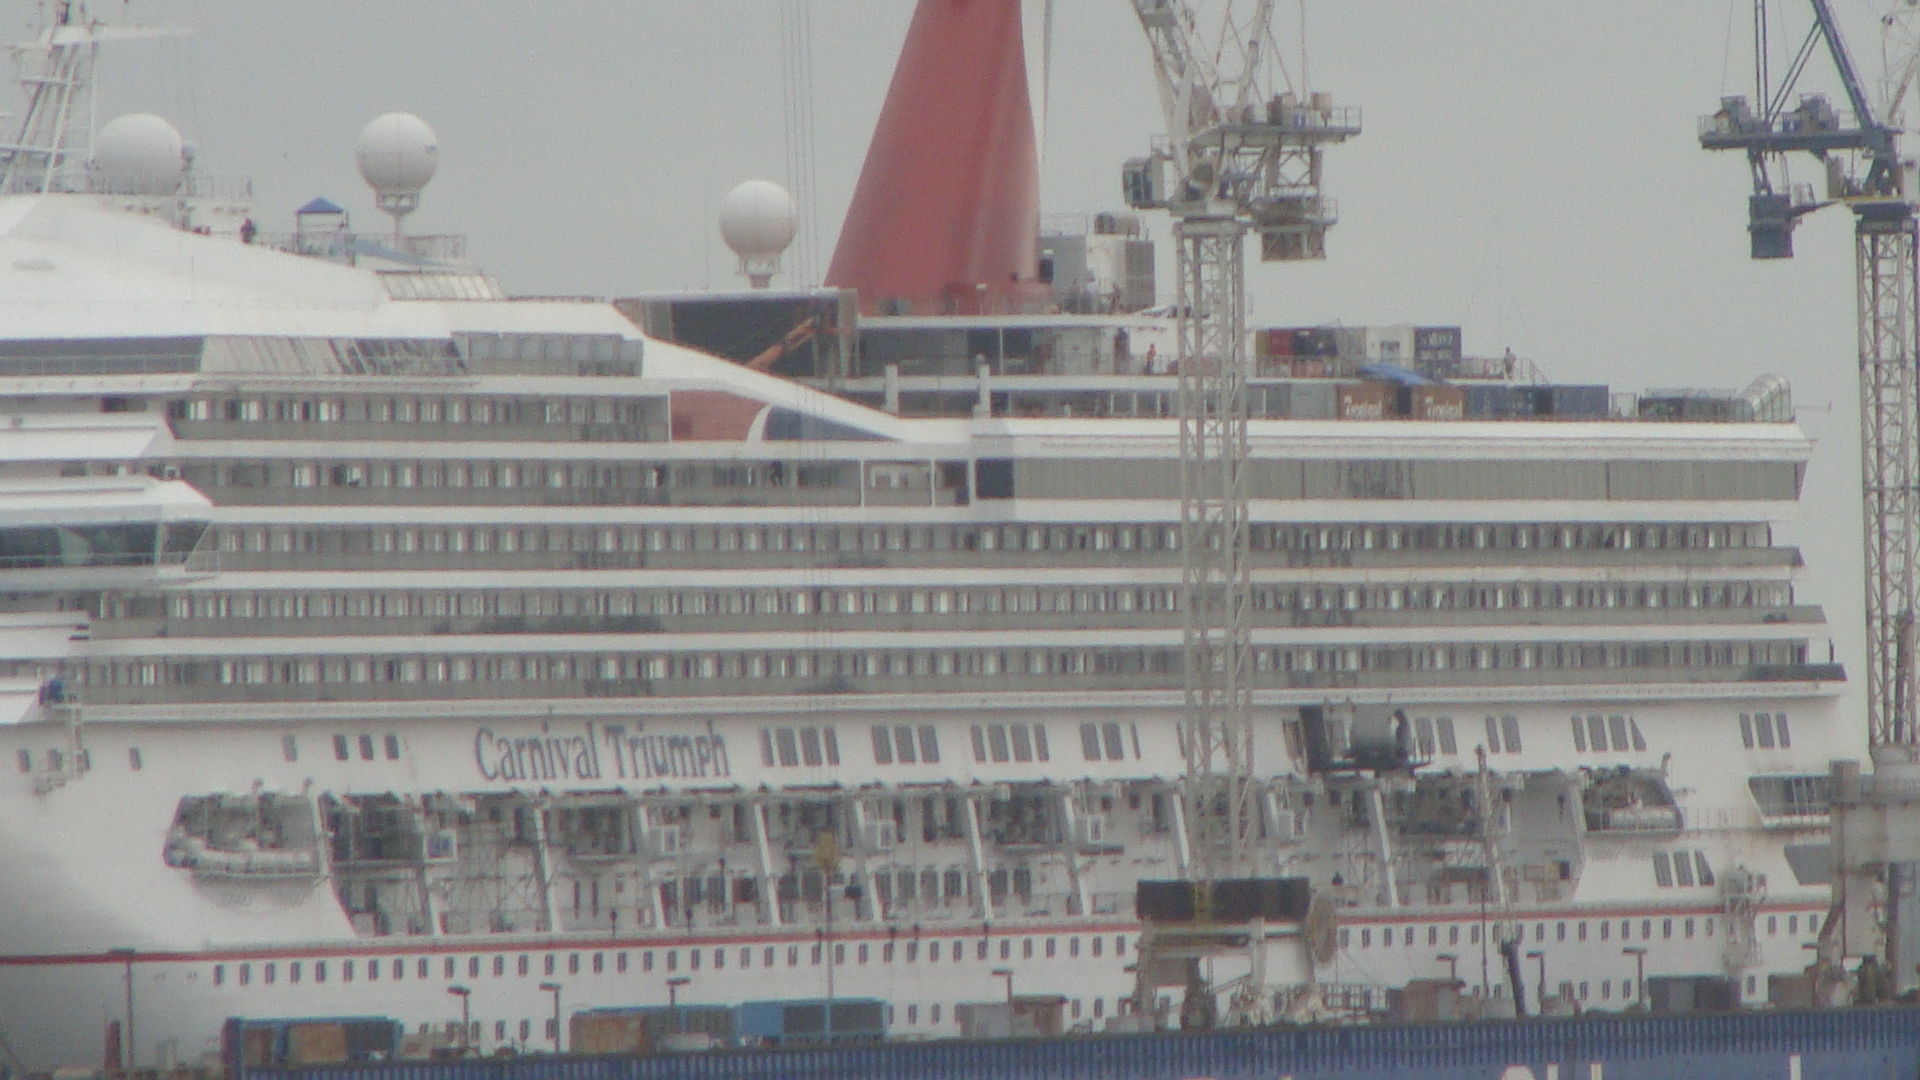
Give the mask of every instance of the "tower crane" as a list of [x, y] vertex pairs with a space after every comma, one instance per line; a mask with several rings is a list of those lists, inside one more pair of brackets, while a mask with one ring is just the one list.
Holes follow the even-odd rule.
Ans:
[[[1125, 163], [1124, 194], [1133, 208], [1169, 210], [1175, 239], [1184, 670], [1184, 790], [1180, 805], [1185, 843], [1183, 874], [1204, 898], [1214, 882], [1258, 872], [1250, 843], [1256, 832], [1250, 704], [1248, 445], [1247, 379], [1251, 375], [1245, 312], [1245, 240], [1257, 234], [1265, 262], [1324, 258], [1326, 233], [1338, 216], [1321, 189], [1323, 150], [1360, 133], [1359, 110], [1333, 107], [1330, 96], [1286, 88], [1272, 29], [1274, 0], [1226, 1], [1205, 28], [1195, 5], [1184, 0], [1130, 0], [1150, 44], [1166, 128], [1148, 155]], [[1267, 1006], [1256, 941], [1247, 947], [1255, 956], [1228, 1020], [1256, 1019]], [[1189, 977], [1185, 1021], [1210, 1023], [1213, 993], [1196, 975]], [[1167, 946], [1164, 959], [1185, 961], [1191, 971], [1206, 949]], [[1145, 995], [1154, 959], [1151, 943], [1139, 966]]]
[[1335, 206], [1321, 191], [1323, 149], [1360, 133], [1358, 109], [1333, 107], [1327, 95], [1275, 90], [1278, 56], [1271, 30], [1274, 0], [1255, 0], [1244, 13], [1225, 3], [1215, 44], [1205, 40], [1198, 12], [1187, 0], [1131, 0], [1151, 46], [1167, 130], [1148, 156], [1127, 162], [1123, 176], [1127, 201], [1135, 208], [1168, 210], [1173, 217], [1176, 252], [1184, 622], [1188, 870], [1198, 881], [1247, 872], [1250, 761], [1248, 598], [1247, 422], [1246, 382], [1251, 372], [1245, 317], [1245, 237], [1258, 234], [1263, 261], [1324, 258], [1326, 233], [1336, 220]]
[[[1729, 96], [1700, 125], [1700, 143], [1708, 150], [1745, 150], [1754, 186], [1749, 201], [1750, 254], [1756, 260], [1792, 257], [1792, 233], [1802, 215], [1838, 203], [1854, 212], [1865, 566], [1866, 691], [1869, 749], [1879, 777], [1893, 782], [1866, 786], [1852, 762], [1836, 768], [1833, 786], [1835, 908], [1824, 928], [1820, 968], [1830, 977], [1839, 973], [1842, 953], [1883, 957], [1898, 988], [1912, 987], [1916, 974], [1899, 925], [1920, 856], [1920, 798], [1904, 793], [1920, 775], [1920, 734], [1914, 713], [1916, 560], [1920, 556], [1920, 400], [1916, 398], [1916, 284], [1916, 185], [1913, 164], [1899, 155], [1899, 114], [1914, 72], [1914, 58], [1888, 64], [1895, 86], [1877, 114], [1865, 91], [1827, 0], [1810, 0], [1814, 22], [1779, 79], [1772, 73], [1768, 1], [1754, 0], [1755, 97]], [[1850, 117], [1838, 112], [1823, 94], [1807, 94], [1790, 103], [1799, 78], [1823, 44], [1846, 96]], [[1824, 172], [1825, 196], [1816, 200], [1811, 185], [1787, 183], [1787, 159], [1801, 152], [1815, 157]]]

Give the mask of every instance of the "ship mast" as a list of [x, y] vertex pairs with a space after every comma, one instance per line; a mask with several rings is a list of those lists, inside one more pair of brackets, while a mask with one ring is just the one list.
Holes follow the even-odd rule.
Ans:
[[43, 193], [81, 189], [77, 174], [85, 165], [87, 146], [80, 125], [90, 134], [92, 125], [93, 85], [100, 36], [84, 5], [76, 0], [60, 0], [52, 6], [51, 17], [35, 41], [11, 47], [27, 102], [27, 111], [12, 142], [0, 145], [0, 193]]
[[87, 191], [95, 119], [95, 70], [100, 46], [103, 41], [161, 36], [177, 32], [161, 28], [106, 25], [91, 16], [82, 0], [56, 0], [49, 9], [49, 18], [34, 41], [10, 46], [27, 103], [25, 115], [10, 141], [0, 144], [0, 194], [35, 194]]

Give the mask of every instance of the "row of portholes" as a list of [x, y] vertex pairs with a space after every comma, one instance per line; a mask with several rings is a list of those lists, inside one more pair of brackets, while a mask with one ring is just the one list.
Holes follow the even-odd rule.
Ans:
[[[340, 982], [403, 981], [435, 978], [434, 958], [340, 959], [335, 967], [326, 960], [232, 964], [233, 984], [243, 986], [261, 985], [298, 984], [309, 977], [316, 983], [325, 983], [337, 973]], [[962, 962], [968, 958], [968, 939], [902, 941], [833, 943], [833, 965], [905, 962]], [[825, 964], [825, 943], [815, 942], [809, 945], [690, 948], [685, 950], [687, 970], [726, 970], [730, 953], [736, 969], [767, 968], [777, 967], [783, 953], [787, 968]], [[534, 953], [521, 953], [511, 959], [507, 954], [494, 954], [489, 963], [479, 955], [440, 958], [439, 977], [450, 980], [461, 977], [480, 978], [488, 969], [493, 977], [528, 977], [534, 975]], [[1022, 937], [1018, 949], [1021, 959], [1101, 958], [1107, 951], [1106, 935], [1070, 936]], [[565, 974], [627, 974], [634, 966], [632, 950], [565, 953]], [[639, 950], [637, 968], [641, 973], [682, 970], [682, 950]], [[1001, 937], [996, 951], [986, 938], [972, 939], [974, 961], [1013, 960], [1014, 938]], [[561, 975], [561, 953], [545, 952], [538, 965], [542, 976]], [[1128, 955], [1128, 936], [1112, 934], [1111, 952], [1116, 959]], [[213, 985], [229, 985], [229, 965], [223, 963], [212, 965]]]

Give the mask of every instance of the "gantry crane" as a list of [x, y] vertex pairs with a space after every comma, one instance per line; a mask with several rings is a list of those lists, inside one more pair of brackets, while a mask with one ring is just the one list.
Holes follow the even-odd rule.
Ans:
[[[1887, 962], [1893, 982], [1902, 988], [1914, 985], [1913, 958], [1901, 946], [1900, 911], [1909, 905], [1920, 802], [1905, 793], [1920, 766], [1920, 731], [1916, 731], [1914, 693], [1915, 560], [1920, 554], [1920, 443], [1916, 391], [1916, 257], [1915, 192], [1912, 164], [1900, 157], [1898, 117], [1914, 69], [1913, 58], [1894, 65], [1894, 88], [1876, 116], [1826, 0], [1811, 0], [1813, 22], [1781, 79], [1772, 78], [1768, 0], [1754, 0], [1755, 97], [1731, 96], [1700, 127], [1703, 148], [1745, 150], [1754, 183], [1749, 202], [1750, 253], [1755, 259], [1792, 257], [1792, 231], [1802, 216], [1825, 205], [1842, 204], [1854, 211], [1865, 559], [1866, 697], [1870, 751], [1880, 777], [1904, 782], [1864, 786], [1856, 768], [1835, 770], [1834, 787], [1836, 903], [1824, 929], [1821, 970], [1833, 981], [1843, 954], [1876, 955]], [[1824, 44], [1853, 114], [1843, 117], [1823, 95], [1809, 94], [1789, 103], [1801, 73]], [[1810, 185], [1787, 182], [1786, 163], [1796, 153], [1810, 154], [1821, 164], [1826, 194], [1817, 200]]]
[[[1204, 28], [1196, 6], [1183, 0], [1131, 0], [1151, 47], [1167, 130], [1148, 156], [1127, 162], [1123, 186], [1130, 206], [1171, 212], [1176, 250], [1184, 683], [1183, 874], [1205, 894], [1213, 882], [1260, 872], [1249, 846], [1256, 832], [1250, 706], [1248, 443], [1247, 379], [1251, 374], [1245, 315], [1245, 239], [1257, 234], [1263, 261], [1322, 259], [1326, 232], [1337, 216], [1321, 189], [1323, 149], [1360, 133], [1358, 110], [1333, 108], [1329, 96], [1281, 88], [1279, 55], [1271, 30], [1274, 0], [1226, 1]], [[1268, 1007], [1256, 944], [1252, 969], [1235, 995], [1228, 1021], [1257, 1020]], [[1209, 1023], [1213, 990], [1196, 979], [1189, 982], [1185, 1021]], [[1209, 948], [1187, 939], [1186, 946], [1168, 946], [1165, 958], [1191, 962]], [[1154, 947], [1149, 940], [1139, 968], [1146, 984]]]

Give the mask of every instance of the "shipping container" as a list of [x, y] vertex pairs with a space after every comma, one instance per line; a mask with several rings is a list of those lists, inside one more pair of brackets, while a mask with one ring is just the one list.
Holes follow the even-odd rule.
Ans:
[[401, 1048], [403, 1026], [392, 1020], [374, 1017], [317, 1017], [311, 1018], [256, 1019], [228, 1018], [222, 1029], [222, 1056], [231, 1076], [238, 1077], [243, 1071], [259, 1068], [331, 1065], [396, 1058]]
[[581, 1010], [570, 1017], [569, 1046], [577, 1053], [600, 1054], [649, 1054], [653, 1048], [646, 1016], [632, 1010]]
[[1526, 388], [1503, 384], [1491, 385], [1470, 385], [1463, 387], [1465, 416], [1470, 419], [1509, 419], [1531, 414], [1532, 403], [1523, 392]]
[[327, 1064], [343, 1063], [349, 1060], [346, 1025], [338, 1023], [315, 1022], [289, 1025], [286, 1032], [285, 1062], [290, 1065]]
[[1004, 1002], [962, 1003], [955, 1005], [955, 1017], [961, 1027], [963, 1038], [982, 1039], [1020, 1039], [1053, 1038], [1063, 1034], [1066, 1017], [1066, 998], [1055, 995], [1023, 995]]
[[868, 1043], [883, 1041], [886, 1035], [886, 1003], [878, 999], [862, 998], [806, 999], [746, 1002], [734, 1009], [736, 1029], [740, 1038], [772, 1046]]
[[1462, 328], [1455, 326], [1428, 326], [1413, 328], [1414, 358], [1422, 360], [1456, 361], [1462, 357]]
[[1556, 418], [1573, 419], [1605, 419], [1610, 415], [1611, 401], [1610, 387], [1603, 385], [1583, 385], [1579, 386], [1553, 386], [1548, 388], [1548, 413]]
[[1462, 984], [1459, 980], [1417, 979], [1408, 982], [1404, 987], [1388, 990], [1388, 1013], [1397, 1022], [1414, 1023], [1462, 1019]]
[[1335, 329], [1327, 327], [1310, 327], [1292, 329], [1292, 355], [1297, 357], [1328, 358], [1338, 355], [1338, 345]]
[[1327, 377], [1327, 361], [1319, 358], [1305, 358], [1296, 356], [1292, 363], [1292, 373], [1295, 378], [1308, 378], [1315, 379]]
[[1340, 327], [1332, 329], [1336, 348], [1333, 355], [1343, 359], [1358, 360], [1368, 359], [1368, 332], [1366, 327]]
[[1285, 419], [1291, 416], [1292, 384], [1284, 383], [1256, 384], [1249, 387], [1249, 415], [1255, 418]]
[[1680, 976], [1676, 977], [1648, 977], [1645, 981], [1649, 1006], [1654, 1014], [1685, 1014], [1729, 1011], [1737, 1007], [1738, 995], [1732, 980], [1723, 977], [1701, 976]]
[[1365, 356], [1367, 360], [1400, 364], [1411, 363], [1415, 355], [1413, 327], [1404, 325], [1396, 326], [1370, 327], [1366, 330]]
[[1343, 420], [1379, 420], [1392, 417], [1397, 402], [1393, 384], [1377, 381], [1340, 383], [1337, 388], [1337, 415]]
[[1402, 410], [1405, 415], [1413, 419], [1436, 421], [1457, 421], [1465, 418], [1465, 391], [1462, 387], [1450, 385], [1407, 386], [1401, 391], [1405, 399]]
[[1333, 419], [1337, 414], [1337, 386], [1329, 382], [1294, 382], [1290, 388], [1290, 416], [1295, 419]]
[[1817, 990], [1815, 976], [1805, 973], [1786, 974], [1773, 974], [1768, 976], [1768, 1005], [1777, 1009], [1808, 1009], [1815, 1006]]

